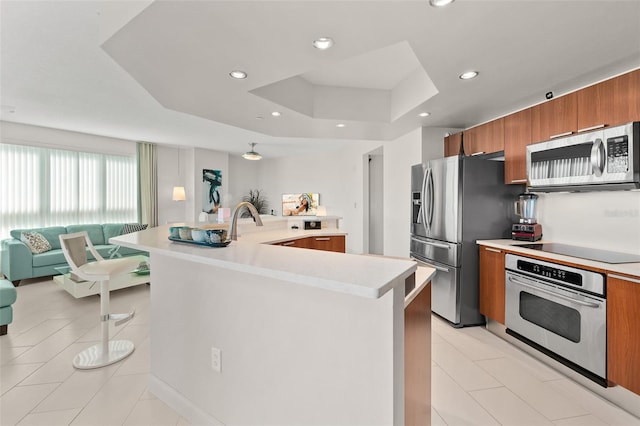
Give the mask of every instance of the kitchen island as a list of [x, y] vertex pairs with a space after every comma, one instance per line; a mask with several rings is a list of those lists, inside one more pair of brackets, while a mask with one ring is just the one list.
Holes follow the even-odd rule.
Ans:
[[[405, 422], [404, 331], [405, 302], [412, 305], [419, 302], [434, 271], [429, 267], [418, 272], [414, 261], [280, 247], [257, 243], [253, 237], [244, 241], [242, 236], [224, 248], [213, 248], [168, 241], [168, 225], [113, 238], [112, 243], [145, 250], [150, 253], [151, 276], [151, 355], [150, 390], [194, 424], [399, 424]], [[415, 282], [415, 288], [405, 301], [405, 284]]]

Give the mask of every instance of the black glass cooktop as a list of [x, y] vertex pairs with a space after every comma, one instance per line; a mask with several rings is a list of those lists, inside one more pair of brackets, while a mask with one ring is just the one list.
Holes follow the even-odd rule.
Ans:
[[587, 248], [562, 244], [556, 243], [534, 243], [530, 244], [517, 245], [521, 247], [580, 258], [607, 263], [615, 264], [626, 263], [633, 263], [640, 262], [640, 256], [632, 254], [608, 251], [597, 249]]

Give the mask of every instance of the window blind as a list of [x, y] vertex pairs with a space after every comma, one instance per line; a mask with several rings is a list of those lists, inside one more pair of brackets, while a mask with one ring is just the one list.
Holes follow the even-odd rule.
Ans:
[[135, 156], [122, 156], [35, 147], [22, 145], [0, 144], [0, 238], [7, 238], [11, 229], [90, 223], [137, 222], [137, 183], [136, 160]]

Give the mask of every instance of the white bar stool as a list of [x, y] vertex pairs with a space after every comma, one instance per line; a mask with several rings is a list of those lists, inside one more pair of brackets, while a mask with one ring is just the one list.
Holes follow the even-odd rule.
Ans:
[[[112, 364], [129, 356], [134, 350], [134, 344], [127, 340], [109, 340], [109, 321], [114, 319], [115, 325], [119, 325], [133, 318], [135, 312], [123, 314], [109, 314], [109, 307], [110, 292], [109, 287], [109, 280], [113, 277], [131, 272], [137, 267], [138, 263], [136, 259], [125, 258], [105, 259], [99, 254], [91, 242], [86, 231], [59, 235], [62, 250], [72, 272], [83, 280], [100, 282], [100, 298], [101, 310], [100, 315], [102, 331], [102, 337], [101, 342], [86, 349], [76, 355], [73, 360], [74, 367], [80, 369], [90, 369], [97, 368]], [[87, 247], [97, 261], [87, 262]]]

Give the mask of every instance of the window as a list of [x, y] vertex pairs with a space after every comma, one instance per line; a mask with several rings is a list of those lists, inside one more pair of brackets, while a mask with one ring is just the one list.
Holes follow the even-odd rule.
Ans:
[[110, 155], [7, 144], [0, 144], [0, 238], [7, 238], [11, 229], [88, 223], [137, 222], [137, 181], [136, 158], [128, 156]]

